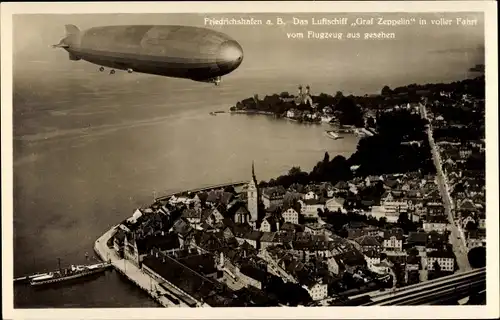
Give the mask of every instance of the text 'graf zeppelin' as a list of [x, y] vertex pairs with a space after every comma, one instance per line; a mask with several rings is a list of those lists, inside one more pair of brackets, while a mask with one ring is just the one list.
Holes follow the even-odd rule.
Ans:
[[383, 17], [361, 18], [350, 19], [348, 18], [319, 18], [303, 19], [295, 17], [290, 20], [285, 20], [282, 18], [278, 17], [276, 21], [277, 25], [285, 25], [287, 24], [309, 26], [307, 25], [323, 25], [321, 26], [330, 25], [349, 25], [353, 27], [358, 26], [372, 26], [376, 25], [381, 26], [410, 26], [416, 24], [422, 25], [449, 26], [453, 25], [476, 26], [478, 23], [477, 19], [473, 19], [461, 17], [450, 19], [446, 18], [426, 19], [419, 18], [418, 20], [412, 17], [408, 18], [388, 19]]

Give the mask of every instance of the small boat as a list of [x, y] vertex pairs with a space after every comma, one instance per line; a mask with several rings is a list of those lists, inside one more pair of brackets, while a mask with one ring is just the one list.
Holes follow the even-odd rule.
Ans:
[[73, 279], [75, 279], [95, 274], [103, 272], [111, 266], [109, 263], [100, 263], [92, 265], [72, 265], [68, 268], [60, 269], [56, 271], [44, 274], [31, 278], [30, 285], [35, 286], [56, 283]]
[[209, 114], [213, 116], [214, 116], [218, 115], [214, 112], [210, 112]]
[[326, 135], [330, 138], [335, 140], [339, 139], [343, 138], [342, 137], [338, 135], [338, 134], [333, 131], [329, 130], [330, 131], [326, 131]]

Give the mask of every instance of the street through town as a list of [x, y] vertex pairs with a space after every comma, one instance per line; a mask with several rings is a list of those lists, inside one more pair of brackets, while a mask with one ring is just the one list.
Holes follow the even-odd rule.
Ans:
[[[427, 133], [430, 146], [435, 167], [436, 167], [436, 180], [443, 202], [445, 213], [447, 214], [450, 226], [450, 244], [451, 242], [458, 266], [460, 272], [471, 270], [467, 255], [468, 252], [463, 232], [460, 232], [455, 222], [455, 218], [453, 215], [453, 202], [451, 198], [444, 173], [442, 169], [442, 163], [441, 158], [433, 137], [432, 126], [429, 121]], [[420, 108], [421, 114], [424, 119], [429, 120], [427, 116], [427, 111], [424, 104], [420, 104]]]

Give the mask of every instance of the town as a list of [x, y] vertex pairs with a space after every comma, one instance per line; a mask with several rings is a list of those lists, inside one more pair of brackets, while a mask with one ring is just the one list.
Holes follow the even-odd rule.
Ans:
[[310, 173], [293, 166], [287, 174], [268, 181], [257, 181], [259, 164], [249, 161], [249, 183], [176, 194], [159, 198], [151, 205], [136, 210], [133, 215], [114, 228], [106, 241], [107, 258], [123, 273], [145, 289], [163, 305], [173, 307], [288, 306], [314, 306], [345, 305], [348, 297], [371, 291], [386, 291], [485, 266], [486, 230], [485, 169], [485, 121], [484, 76], [449, 84], [412, 85], [394, 89], [385, 86], [379, 96], [345, 97], [339, 92], [335, 97], [327, 95], [311, 96], [309, 89], [294, 96], [284, 93], [259, 100], [257, 96], [238, 103], [232, 110], [252, 110], [302, 119], [312, 119], [365, 130], [371, 133], [360, 139], [356, 152], [347, 159], [341, 156], [331, 158], [327, 152]]

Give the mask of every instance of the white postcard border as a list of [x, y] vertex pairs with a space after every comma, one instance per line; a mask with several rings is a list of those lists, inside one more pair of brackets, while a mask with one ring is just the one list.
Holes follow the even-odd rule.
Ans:
[[[259, 1], [239, 2], [136, 2], [120, 3], [116, 2], [82, 3], [1, 3], [1, 48], [2, 92], [1, 96], [2, 206], [2, 280], [3, 315], [5, 319], [70, 319], [74, 318], [97, 319], [151, 319], [180, 318], [189, 319], [212, 318], [224, 319], [275, 318], [414, 318], [495, 318], [499, 316], [499, 281], [498, 228], [499, 224], [498, 209], [498, 142], [497, 41], [497, 10], [495, 1], [425, 1], [315, 2], [263, 2]], [[351, 307], [334, 308], [330, 307], [292, 308], [251, 308], [153, 309], [13, 309], [13, 283], [8, 280], [13, 278], [12, 262], [13, 258], [13, 200], [12, 121], [12, 14], [43, 13], [60, 14], [81, 13], [177, 13], [203, 13], [330, 12], [484, 12], [485, 18], [486, 112], [486, 139], [487, 143], [486, 168], [488, 175], [486, 179], [487, 208], [490, 213], [487, 218], [487, 306], [435, 307], [428, 306], [408, 307], [365, 307], [361, 308]]]

